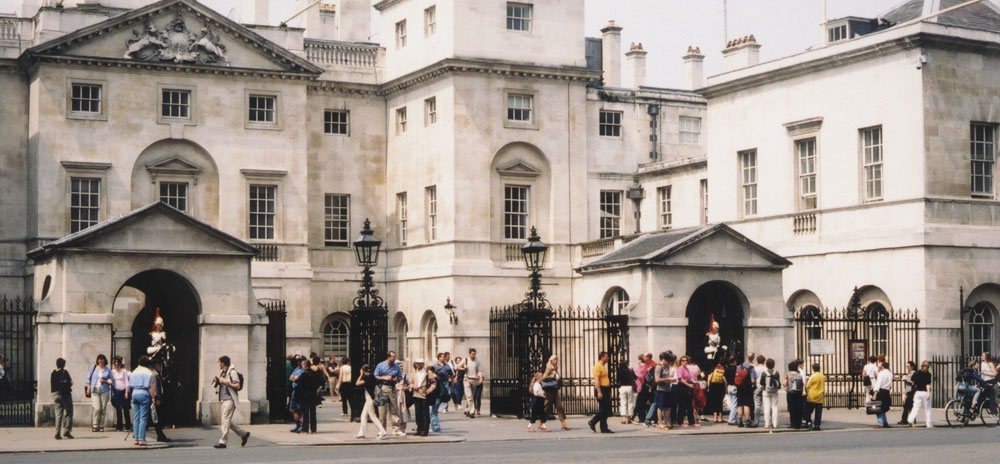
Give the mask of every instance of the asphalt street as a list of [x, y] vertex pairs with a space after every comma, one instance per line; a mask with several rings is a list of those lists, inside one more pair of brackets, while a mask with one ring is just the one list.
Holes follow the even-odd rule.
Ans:
[[200, 441], [185, 441], [170, 449], [148, 450], [7, 454], [0, 459], [3, 464], [60, 462], [143, 463], [239, 463], [243, 464], [282, 462], [309, 463], [341, 462], [347, 463], [422, 462], [447, 463], [519, 463], [528, 464], [554, 462], [639, 462], [653, 458], [663, 463], [694, 459], [703, 462], [767, 463], [796, 461], [814, 463], [820, 462], [941, 463], [974, 462], [994, 462], [1000, 447], [1000, 429], [979, 426], [962, 429], [905, 429], [785, 433], [771, 434], [642, 437], [619, 437], [598, 434], [592, 438], [520, 441], [467, 442], [444, 444], [377, 444], [369, 446], [274, 446], [251, 442], [248, 447], [217, 450]]

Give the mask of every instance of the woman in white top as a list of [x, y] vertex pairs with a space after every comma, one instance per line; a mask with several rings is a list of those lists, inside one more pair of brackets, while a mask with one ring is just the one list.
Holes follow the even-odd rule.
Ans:
[[981, 377], [985, 380], [994, 380], [997, 376], [997, 367], [989, 352], [984, 352], [981, 356], [980, 368], [979, 369]]
[[543, 373], [539, 372], [534, 375], [531, 384], [531, 398], [529, 407], [530, 411], [529, 423], [527, 427], [527, 432], [534, 432], [533, 424], [537, 421], [539, 424], [539, 430], [543, 432], [548, 432], [551, 430], [545, 426], [546, 419], [545, 406], [545, 393], [542, 387], [542, 383]]
[[879, 368], [877, 375], [872, 385], [873, 389], [872, 400], [881, 402], [879, 410], [876, 414], [877, 420], [877, 424], [873, 428], [888, 428], [889, 426], [886, 415], [890, 408], [891, 404], [891, 390], [893, 375], [887, 362], [883, 362]]

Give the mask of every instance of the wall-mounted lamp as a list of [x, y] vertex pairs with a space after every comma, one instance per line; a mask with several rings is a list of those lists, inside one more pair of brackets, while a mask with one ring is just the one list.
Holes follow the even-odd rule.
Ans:
[[452, 305], [449, 297], [448, 297], [444, 306], [445, 312], [448, 316], [450, 324], [453, 325], [457, 325], [458, 321], [458, 317], [455, 312], [456, 306]]

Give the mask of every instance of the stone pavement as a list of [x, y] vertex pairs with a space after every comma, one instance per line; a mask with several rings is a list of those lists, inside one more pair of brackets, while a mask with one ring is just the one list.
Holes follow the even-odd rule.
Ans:
[[[291, 434], [291, 424], [265, 424], [244, 426], [252, 433], [248, 447], [269, 446], [310, 446], [377, 445], [433, 443], [579, 439], [592, 438], [673, 436], [731, 434], [767, 434], [768, 430], [761, 428], [749, 429], [705, 422], [699, 428], [676, 428], [671, 431], [663, 431], [638, 425], [623, 425], [617, 417], [610, 418], [609, 424], [615, 435], [593, 434], [586, 425], [588, 417], [572, 415], [569, 419], [570, 431], [560, 431], [558, 421], [548, 422], [552, 432], [525, 432], [526, 421], [509, 418], [481, 417], [471, 420], [453, 408], [451, 413], [441, 415], [443, 432], [426, 437], [407, 436], [375, 440], [375, 426], [369, 423], [367, 439], [354, 438], [360, 424], [348, 422], [341, 414], [340, 404], [327, 401], [318, 411], [318, 434]], [[84, 451], [124, 449], [136, 449], [131, 439], [125, 439], [124, 432], [91, 433], [88, 428], [81, 428], [76, 431], [74, 440], [54, 440], [52, 427], [39, 428], [0, 428], [0, 453], [25, 452]], [[824, 433], [854, 430], [869, 430], [875, 422], [874, 416], [866, 416], [863, 410], [832, 409], [824, 411], [823, 432], [796, 431], [788, 428], [775, 429], [774, 433]], [[219, 439], [218, 427], [205, 427], [168, 428], [167, 434], [175, 441], [168, 444], [161, 444], [151, 441], [155, 435], [150, 429], [151, 448], [179, 447], [190, 448], [208, 448]], [[941, 408], [933, 411], [936, 427], [947, 427]], [[901, 412], [899, 407], [889, 412], [890, 423], [895, 424]], [[239, 440], [231, 435], [229, 447], [239, 447]], [[783, 410], [779, 419], [787, 426], [787, 414]], [[411, 422], [407, 431], [412, 433], [414, 426]]]

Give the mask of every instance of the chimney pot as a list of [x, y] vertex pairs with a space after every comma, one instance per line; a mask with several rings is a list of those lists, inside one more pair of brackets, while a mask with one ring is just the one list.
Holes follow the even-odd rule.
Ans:
[[645, 85], [646, 73], [646, 57], [647, 53], [643, 48], [641, 43], [633, 43], [626, 55], [627, 66], [626, 81], [622, 83], [624, 88], [638, 88]]
[[688, 86], [690, 90], [695, 90], [703, 87], [704, 70], [704, 56], [701, 52], [699, 47], [689, 46], [686, 54], [683, 59]]
[[753, 66], [759, 64], [759, 52], [761, 45], [756, 42], [756, 38], [751, 34], [728, 42], [726, 48], [723, 52], [725, 68], [726, 72]]

